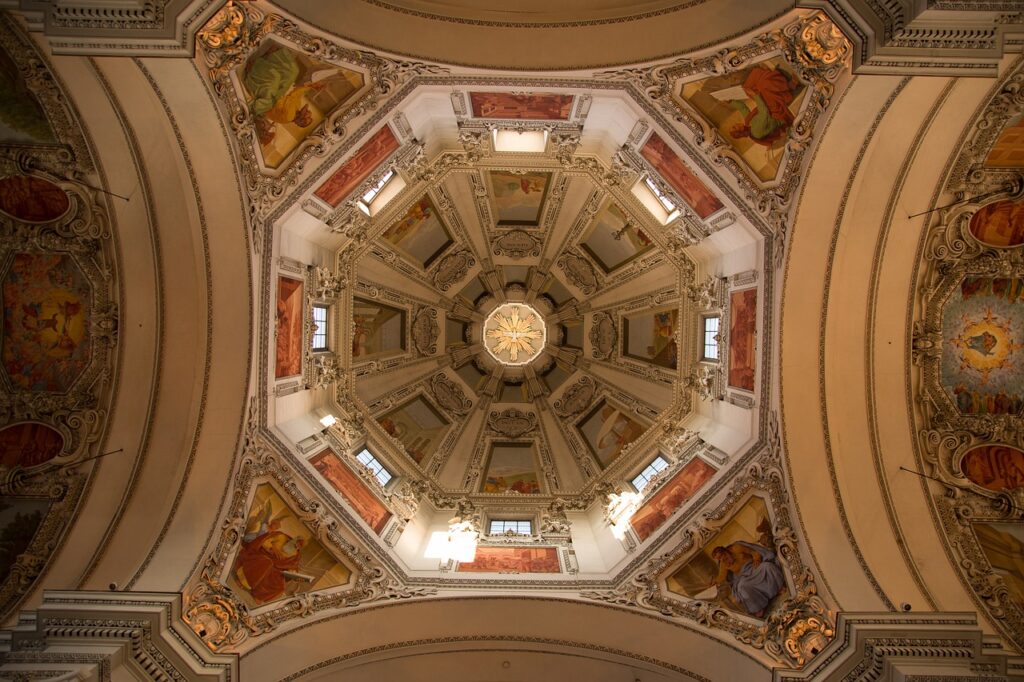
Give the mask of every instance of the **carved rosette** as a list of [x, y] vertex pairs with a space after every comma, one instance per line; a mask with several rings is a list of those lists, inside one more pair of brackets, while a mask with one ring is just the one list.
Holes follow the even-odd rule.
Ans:
[[593, 315], [589, 336], [594, 358], [601, 360], [609, 360], [615, 352], [618, 335], [614, 318], [609, 313], [599, 312]]
[[415, 314], [412, 325], [412, 340], [418, 353], [425, 356], [434, 355], [437, 351], [437, 341], [439, 333], [439, 326], [437, 322], [437, 310], [430, 307], [420, 307]]

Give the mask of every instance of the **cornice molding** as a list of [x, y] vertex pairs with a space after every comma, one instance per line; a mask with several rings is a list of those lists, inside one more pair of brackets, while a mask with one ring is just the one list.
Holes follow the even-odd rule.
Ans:
[[974, 613], [920, 613], [906, 614], [883, 612], [879, 613], [840, 613], [837, 618], [835, 639], [801, 671], [775, 669], [773, 677], [774, 682], [793, 682], [808, 680], [819, 682], [844, 681], [859, 681], [885, 682], [899, 680], [951, 680], [978, 679], [1007, 681], [1024, 679], [1024, 660], [1000, 649], [979, 627]]
[[823, 10], [838, 26], [854, 45], [853, 72], [859, 75], [870, 74], [996, 77], [1001, 58], [1008, 53], [1021, 52], [1024, 47], [1024, 14], [1017, 0], [998, 0], [973, 2], [954, 0], [927, 2], [920, 0], [799, 0], [796, 6]]
[[22, 613], [16, 626], [0, 634], [0, 678], [22, 680], [59, 676], [63, 679], [109, 679], [119, 667], [136, 679], [152, 679], [231, 682], [239, 679], [237, 656], [212, 653], [182, 619], [180, 594], [174, 593], [69, 591], [65, 592], [46, 592], [39, 609]]

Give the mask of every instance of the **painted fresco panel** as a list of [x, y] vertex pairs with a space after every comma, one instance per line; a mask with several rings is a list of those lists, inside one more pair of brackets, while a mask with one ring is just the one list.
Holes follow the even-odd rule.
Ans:
[[353, 302], [353, 324], [352, 353], [353, 359], [361, 360], [378, 356], [403, 352], [406, 348], [406, 311], [370, 300], [355, 298]]
[[477, 547], [476, 556], [473, 562], [459, 563], [457, 571], [462, 572], [511, 573], [561, 573], [556, 547]]
[[541, 490], [532, 445], [524, 443], [496, 443], [491, 446], [491, 450], [485, 474], [482, 492], [489, 493], [502, 493], [513, 492], [525, 494], [540, 494]]
[[70, 201], [66, 192], [59, 187], [44, 179], [36, 177], [19, 175], [0, 179], [0, 210], [21, 221], [29, 223], [42, 223], [54, 221], [66, 214], [70, 207]]
[[521, 95], [499, 92], [469, 92], [474, 117], [481, 118], [539, 120], [568, 120], [572, 109], [573, 99], [572, 95], [546, 94]]
[[987, 157], [984, 165], [988, 167], [1005, 168], [1024, 168], [1024, 115], [1018, 115], [1010, 120], [1001, 132]]
[[1021, 382], [1019, 361], [1014, 362], [1024, 348], [1024, 279], [1004, 278], [966, 277], [950, 295], [943, 309], [942, 327], [943, 341], [940, 382], [959, 410], [965, 414], [1019, 414], [1024, 406], [1024, 387]]
[[669, 591], [694, 599], [712, 602], [726, 609], [757, 618], [763, 618], [789, 594], [783, 569], [773, 544], [771, 523], [763, 500], [756, 497], [749, 500], [702, 549], [666, 578]]
[[57, 139], [42, 108], [25, 81], [18, 67], [7, 53], [0, 49], [0, 141], [8, 143], [40, 144], [55, 143]]
[[451, 424], [440, 413], [421, 396], [417, 397], [377, 418], [378, 422], [387, 433], [400, 441], [406, 453], [417, 463], [422, 463], [436, 451]]
[[713, 76], [684, 83], [679, 93], [680, 98], [706, 119], [734, 149], [761, 180], [770, 180], [776, 178], [790, 130], [806, 93], [806, 89], [783, 59], [776, 56], [728, 74]]
[[973, 528], [982, 550], [996, 575], [1000, 576], [1007, 588], [1009, 598], [1019, 608], [1024, 609], [1024, 523], [974, 523]]
[[279, 378], [301, 374], [303, 326], [303, 282], [279, 275], [276, 321], [276, 349], [275, 376]]
[[754, 390], [757, 351], [756, 336], [757, 304], [757, 288], [735, 291], [730, 294], [730, 327], [728, 340], [729, 350], [729, 361], [728, 382], [730, 386], [750, 391]]
[[641, 506], [630, 520], [631, 525], [641, 541], [646, 540], [662, 525], [715, 474], [716, 469], [700, 458], [696, 458], [687, 464], [669, 481], [663, 486], [645, 503]]
[[299, 594], [331, 588], [349, 583], [351, 571], [333, 556], [298, 517], [271, 485], [262, 484], [257, 487], [248, 512], [245, 530], [238, 553], [226, 581], [228, 586], [251, 608], [278, 601]]
[[678, 327], [678, 309], [672, 309], [653, 312], [645, 312], [625, 316], [623, 327], [623, 352], [626, 356], [670, 369], [676, 369], [678, 362], [677, 331]]
[[71, 257], [67, 255], [36, 253], [16, 253], [10, 263], [3, 281], [3, 308], [2, 359], [8, 378], [16, 390], [48, 392], [63, 392], [68, 390], [90, 362], [91, 348], [89, 333], [91, 314], [90, 285]]
[[391, 517], [391, 513], [361, 479], [332, 450], [326, 450], [312, 457], [309, 461], [324, 478], [355, 510], [359, 515], [376, 533], [380, 533]]
[[1024, 488], [1024, 451], [1004, 445], [988, 444], [973, 449], [966, 453], [960, 464], [961, 472], [971, 481], [981, 487], [998, 492]]
[[0, 496], [0, 584], [4, 583], [11, 574], [11, 568], [17, 560], [18, 556], [24, 553], [30, 546], [49, 509], [50, 501], [45, 499], [26, 497]]
[[452, 245], [453, 241], [447, 229], [442, 222], [435, 206], [428, 196], [424, 196], [416, 203], [382, 235], [382, 239], [391, 244], [407, 255], [422, 268], [426, 269]]
[[622, 267], [653, 248], [653, 243], [644, 231], [634, 226], [621, 209], [613, 203], [607, 202], [597, 213], [581, 240], [580, 244], [606, 273]]
[[576, 425], [576, 428], [602, 467], [605, 468], [621, 455], [623, 449], [642, 435], [647, 427], [638, 421], [626, 411], [603, 399]]
[[333, 207], [337, 206], [382, 163], [400, 146], [389, 126], [385, 125], [364, 144], [315, 191], [315, 196]]
[[657, 133], [653, 133], [639, 152], [652, 166], [655, 170], [680, 196], [694, 211], [700, 218], [706, 218], [724, 207], [723, 204], [711, 191], [690, 169]]
[[238, 68], [237, 76], [242, 86], [245, 103], [253, 117], [257, 137], [264, 164], [271, 168], [277, 168], [325, 118], [344, 105], [353, 103], [365, 84], [363, 75], [356, 71], [317, 60], [269, 39]]
[[19, 467], [28, 468], [42, 464], [58, 456], [63, 448], [64, 440], [60, 433], [51, 427], [36, 422], [24, 422], [0, 429], [0, 466], [7, 468]]
[[535, 227], [539, 225], [543, 205], [551, 179], [551, 172], [525, 172], [521, 174], [504, 171], [489, 171], [490, 179], [497, 220], [499, 226], [513, 225]]
[[971, 217], [969, 228], [972, 234], [980, 241], [988, 245], [996, 247], [1012, 247], [1024, 244], [1024, 201], [1017, 202], [1006, 200], [996, 202], [983, 206]]

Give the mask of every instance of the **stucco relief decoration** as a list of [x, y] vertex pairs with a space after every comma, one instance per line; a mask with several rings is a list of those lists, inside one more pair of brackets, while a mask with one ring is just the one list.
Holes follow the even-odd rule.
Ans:
[[429, 307], [422, 307], [415, 314], [412, 326], [412, 339], [417, 351], [422, 355], [432, 355], [436, 353], [439, 328], [437, 321], [437, 310]]
[[596, 359], [606, 360], [612, 357], [615, 351], [618, 335], [616, 325], [613, 317], [607, 313], [597, 312], [593, 317], [589, 336], [593, 354]]
[[[790, 202], [800, 182], [800, 169], [819, 120], [832, 101], [836, 91], [849, 77], [853, 49], [849, 41], [823, 13], [812, 12], [783, 27], [756, 37], [752, 42], [699, 59], [683, 58], [671, 63], [646, 68], [600, 72], [599, 77], [611, 80], [625, 80], [633, 84], [665, 114], [686, 127], [694, 145], [736, 177], [754, 207], [780, 237], [785, 238]], [[774, 256], [776, 265], [781, 265], [782, 251], [781, 244]], [[690, 154], [691, 159], [703, 166], [700, 155]]]
[[415, 62], [397, 61], [377, 56], [366, 51], [350, 49], [328, 39], [307, 33], [293, 21], [245, 3], [220, 10], [196, 36], [213, 88], [225, 110], [238, 143], [246, 189], [252, 203], [254, 223], [267, 217], [287, 188], [293, 185], [309, 160], [328, 155], [336, 145], [350, 138], [397, 88], [417, 74], [442, 72], [446, 69]]
[[[183, 606], [185, 620], [213, 651], [231, 651], [248, 638], [272, 633], [284, 622], [335, 609], [347, 609], [375, 601], [428, 595], [432, 588], [405, 588], [340, 533], [337, 521], [299, 485], [300, 478], [259, 433], [251, 408], [241, 466], [235, 478], [227, 523], [195, 581], [184, 591]], [[304, 552], [308, 547], [318, 551]]]
[[473, 402], [466, 397], [464, 392], [458, 384], [450, 379], [443, 373], [438, 373], [432, 377], [429, 384], [431, 392], [440, 407], [450, 413], [459, 416], [464, 416], [472, 408]]
[[476, 261], [466, 249], [450, 254], [442, 259], [433, 273], [434, 284], [442, 291], [447, 291], [453, 286], [462, 280]]
[[112, 236], [102, 193], [88, 187], [101, 185], [81, 129], [44, 58], [10, 15], [0, 16], [0, 63], [4, 90], [0, 136], [0, 362], [0, 521], [4, 547], [0, 555], [0, 615], [7, 617], [29, 591], [62, 540], [89, 477], [68, 467], [96, 454], [105, 426], [112, 387], [116, 384], [116, 356], [118, 337], [117, 277]]
[[509, 408], [502, 411], [492, 411], [488, 417], [488, 427], [494, 432], [510, 438], [518, 438], [536, 431], [538, 427], [538, 420], [535, 414], [528, 412], [524, 412], [514, 408]]
[[989, 163], [1001, 132], [1024, 112], [1024, 64], [1019, 63], [1008, 74], [969, 131], [944, 186], [946, 193], [967, 197], [966, 201], [935, 211], [925, 239], [923, 275], [920, 280], [921, 313], [914, 323], [911, 350], [916, 365], [915, 386], [921, 465], [925, 473], [943, 484], [945, 490], [933, 492], [932, 501], [964, 583], [1001, 633], [1018, 647], [1024, 647], [1024, 574], [1018, 561], [1024, 550], [1024, 431], [1021, 427], [1024, 402], [1020, 379], [1024, 353], [1024, 264], [1019, 247], [1019, 203], [1024, 197], [1024, 183], [1020, 170]]
[[613, 590], [583, 592], [586, 598], [652, 611], [666, 618], [683, 618], [730, 634], [743, 643], [765, 651], [780, 664], [799, 669], [815, 656], [834, 636], [835, 613], [819, 595], [813, 573], [801, 558], [796, 531], [787, 505], [788, 494], [780, 483], [784, 478], [777, 427], [772, 427], [766, 446], [740, 476], [733, 479], [724, 500], [684, 527], [681, 542], [670, 551], [647, 562], [642, 569]]
[[560, 417], [569, 418], [577, 416], [591, 404], [597, 393], [598, 386], [591, 378], [584, 376], [565, 390], [561, 397], [553, 402], [553, 408]]
[[492, 250], [495, 256], [507, 256], [514, 259], [519, 259], [539, 256], [541, 251], [541, 243], [536, 237], [523, 230], [511, 230], [494, 238], [492, 242]]
[[586, 258], [571, 252], [566, 252], [558, 261], [558, 265], [566, 275], [570, 282], [586, 295], [590, 295], [596, 291], [600, 283], [594, 268]]

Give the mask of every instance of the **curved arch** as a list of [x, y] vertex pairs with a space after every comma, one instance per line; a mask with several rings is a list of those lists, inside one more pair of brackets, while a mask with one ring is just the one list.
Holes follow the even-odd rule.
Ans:
[[345, 613], [291, 630], [242, 654], [240, 668], [243, 679], [261, 680], [282, 679], [297, 680], [328, 679], [327, 672], [351, 671], [365, 665], [363, 674], [384, 671], [396, 658], [425, 661], [444, 643], [456, 643], [455, 649], [467, 652], [483, 649], [528, 652], [544, 655], [572, 655], [591, 660], [595, 666], [619, 669], [629, 666], [679, 678], [714, 680], [731, 679], [768, 680], [770, 669], [737, 646], [720, 641], [691, 626], [615, 607], [563, 599], [525, 597], [462, 597], [387, 604]]

